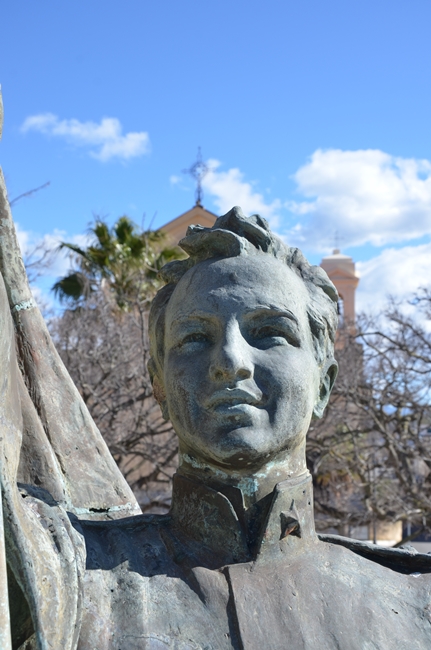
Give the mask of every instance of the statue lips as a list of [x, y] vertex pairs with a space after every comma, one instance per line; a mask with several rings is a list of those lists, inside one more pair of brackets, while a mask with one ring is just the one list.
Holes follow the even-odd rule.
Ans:
[[259, 390], [257, 394], [238, 388], [225, 388], [214, 393], [210, 398], [205, 405], [207, 409], [220, 413], [230, 413], [243, 410], [243, 406], [251, 406], [260, 407], [262, 404], [262, 394]]

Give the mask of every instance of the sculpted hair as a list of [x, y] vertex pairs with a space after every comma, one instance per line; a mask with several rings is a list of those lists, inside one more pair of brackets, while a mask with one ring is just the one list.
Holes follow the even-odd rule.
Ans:
[[164, 393], [162, 382], [164, 351], [165, 317], [167, 305], [178, 282], [187, 271], [204, 260], [215, 258], [219, 259], [244, 255], [253, 255], [268, 254], [282, 261], [302, 279], [309, 293], [309, 301], [307, 307], [308, 318], [313, 341], [316, 360], [321, 370], [333, 361], [335, 335], [338, 321], [337, 310], [338, 295], [337, 290], [321, 267], [310, 265], [299, 249], [290, 247], [270, 231], [269, 226], [265, 219], [256, 214], [246, 219], [240, 207], [234, 207], [225, 215], [217, 219], [212, 228], [205, 228], [201, 226], [190, 226], [184, 239], [178, 244], [190, 256], [186, 259], [170, 262], [163, 267], [160, 274], [167, 284], [156, 295], [152, 303], [149, 320], [150, 350], [151, 357], [148, 366], [153, 384], [155, 397], [163, 407]]

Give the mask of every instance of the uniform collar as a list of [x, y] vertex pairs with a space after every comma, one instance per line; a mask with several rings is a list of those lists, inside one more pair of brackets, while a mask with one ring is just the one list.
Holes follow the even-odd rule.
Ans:
[[223, 486], [223, 493], [215, 488], [177, 473], [174, 477], [171, 515], [175, 526], [191, 540], [197, 542], [224, 559], [225, 564], [261, 559], [316, 540], [313, 511], [312, 480], [308, 471], [307, 474], [278, 483], [270, 495], [257, 504], [250, 523], [246, 527], [242, 493], [238, 488]]

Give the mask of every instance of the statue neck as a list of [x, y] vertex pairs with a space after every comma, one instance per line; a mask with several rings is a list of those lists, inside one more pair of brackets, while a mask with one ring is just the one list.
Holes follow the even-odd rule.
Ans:
[[178, 474], [200, 482], [220, 492], [225, 493], [228, 498], [233, 488], [241, 492], [243, 506], [246, 511], [253, 507], [263, 499], [273, 492], [275, 485], [286, 480], [304, 476], [308, 473], [305, 458], [305, 440], [304, 443], [288, 453], [284, 452], [282, 456], [273, 458], [269, 461], [253, 469], [237, 467], [233, 468], [214, 464], [180, 447], [180, 460]]
[[173, 486], [173, 497], [170, 516], [175, 528], [179, 530], [189, 539], [196, 542], [204, 555], [211, 549], [210, 559], [213, 566], [219, 566], [266, 557], [274, 552], [295, 552], [316, 539], [314, 528], [313, 505], [311, 475], [307, 472], [302, 476], [290, 478], [277, 484], [271, 492], [246, 510], [244, 506], [242, 492], [236, 487], [223, 484], [220, 489], [203, 483], [195, 478], [190, 478], [178, 473], [174, 475]]

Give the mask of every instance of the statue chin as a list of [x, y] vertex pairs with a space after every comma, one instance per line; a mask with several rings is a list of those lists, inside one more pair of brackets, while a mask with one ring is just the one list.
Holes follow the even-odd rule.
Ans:
[[304, 457], [305, 433], [285, 439], [284, 438], [282, 446], [274, 448], [274, 441], [260, 429], [240, 425], [236, 428], [226, 427], [218, 430], [210, 439], [206, 438], [204, 442], [196, 437], [187, 436], [186, 442], [180, 435], [181, 458], [196, 464], [195, 467], [203, 468], [208, 466], [217, 466], [229, 473], [242, 472], [248, 472], [252, 475], [260, 472], [262, 481], [264, 473], [268, 481], [272, 480], [267, 475], [269, 465], [277, 465], [290, 475], [289, 467], [295, 472], [302, 473], [305, 469], [305, 462], [300, 463], [298, 467], [297, 458]]
[[271, 454], [258, 447], [256, 443], [247, 432], [242, 429], [238, 429], [224, 434], [223, 440], [209, 448], [202, 449], [190, 448], [186, 455], [198, 459], [201, 464], [215, 465], [230, 471], [246, 470], [250, 471], [257, 470], [264, 466], [270, 460]]

